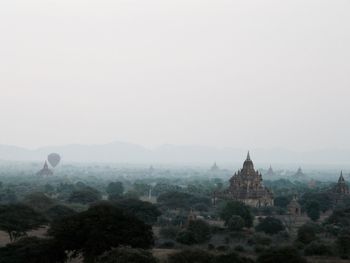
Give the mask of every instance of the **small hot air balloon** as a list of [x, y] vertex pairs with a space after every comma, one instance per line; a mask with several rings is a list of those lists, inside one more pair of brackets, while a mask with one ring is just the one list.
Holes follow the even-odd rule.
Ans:
[[55, 168], [59, 163], [61, 159], [60, 155], [56, 153], [52, 153], [48, 155], [48, 161], [53, 168]]

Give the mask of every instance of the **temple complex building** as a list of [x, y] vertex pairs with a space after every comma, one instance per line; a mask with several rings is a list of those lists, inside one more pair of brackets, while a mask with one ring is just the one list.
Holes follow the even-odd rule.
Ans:
[[230, 184], [229, 188], [220, 193], [216, 193], [218, 197], [224, 199], [241, 201], [247, 205], [254, 207], [261, 207], [272, 206], [274, 205], [273, 194], [263, 184], [262, 174], [255, 170], [254, 165], [252, 161], [249, 152], [243, 166], [243, 168], [237, 172], [232, 176], [230, 180]]

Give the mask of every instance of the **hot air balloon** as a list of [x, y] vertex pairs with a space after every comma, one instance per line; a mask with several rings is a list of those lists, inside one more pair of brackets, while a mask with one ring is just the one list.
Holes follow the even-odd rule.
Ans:
[[48, 155], [48, 161], [53, 168], [55, 168], [59, 163], [61, 159], [60, 155], [56, 153], [52, 153]]

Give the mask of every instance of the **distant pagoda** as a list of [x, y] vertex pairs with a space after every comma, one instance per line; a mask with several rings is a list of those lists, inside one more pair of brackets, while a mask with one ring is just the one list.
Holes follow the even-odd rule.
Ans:
[[270, 166], [266, 173], [266, 176], [270, 176], [271, 177], [275, 175], [275, 172], [273, 170], [271, 164]]
[[230, 180], [230, 187], [221, 193], [218, 193], [218, 197], [223, 199], [234, 200], [240, 201], [250, 206], [255, 207], [265, 207], [274, 205], [273, 194], [263, 184], [262, 174], [254, 169], [254, 165], [252, 161], [248, 152], [246, 160], [243, 164], [243, 168], [237, 172], [232, 176]]
[[220, 170], [216, 162], [214, 162], [214, 163], [210, 169], [211, 172], [216, 172]]
[[292, 177], [297, 180], [301, 179], [305, 179], [306, 177], [306, 176], [303, 172], [300, 166], [297, 171]]
[[287, 207], [289, 214], [290, 215], [296, 217], [301, 215], [301, 205], [300, 205], [296, 196], [295, 194], [293, 198], [290, 202], [287, 206]]
[[45, 176], [49, 176], [53, 175], [53, 171], [49, 169], [47, 162], [45, 161], [43, 168], [38, 172], [37, 171], [37, 175], [47, 177]]
[[333, 193], [338, 194], [344, 195], [348, 195], [349, 193], [349, 187], [346, 182], [343, 176], [342, 170], [339, 178], [338, 181], [338, 183], [334, 186], [333, 191]]
[[336, 205], [343, 202], [345, 198], [349, 196], [350, 194], [349, 187], [343, 176], [342, 170], [341, 172], [337, 183], [331, 190], [331, 193], [333, 197], [334, 206], [335, 205]]

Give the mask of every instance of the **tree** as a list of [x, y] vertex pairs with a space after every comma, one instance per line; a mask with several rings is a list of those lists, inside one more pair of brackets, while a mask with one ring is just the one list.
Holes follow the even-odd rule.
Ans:
[[316, 221], [320, 218], [320, 206], [319, 202], [315, 201], [311, 201], [307, 203], [306, 204], [306, 211], [308, 216], [311, 220]]
[[277, 207], [283, 208], [287, 208], [288, 205], [291, 200], [291, 198], [286, 196], [278, 196], [274, 198], [274, 205]]
[[159, 233], [162, 238], [171, 239], [175, 239], [181, 228], [176, 226], [166, 226], [161, 228]]
[[0, 193], [0, 201], [3, 203], [13, 203], [17, 201], [17, 199], [18, 199], [14, 190], [7, 188], [6, 189], [2, 189], [2, 191]]
[[251, 227], [253, 224], [253, 217], [249, 208], [241, 202], [235, 201], [230, 201], [232, 202], [228, 202], [222, 210], [220, 214], [220, 216], [224, 221], [227, 226], [230, 219], [233, 215], [237, 215], [242, 217], [245, 223], [246, 228], [247, 227]]
[[318, 230], [316, 225], [311, 223], [307, 223], [303, 225], [298, 229], [297, 238], [297, 240], [304, 244], [308, 244], [317, 239], [317, 234]]
[[238, 231], [242, 230], [242, 229], [245, 225], [245, 223], [242, 217], [237, 215], [232, 215], [227, 224], [228, 229], [231, 231]]
[[154, 224], [157, 220], [157, 219], [161, 214], [161, 213], [156, 206], [150, 203], [135, 199], [122, 199], [115, 202], [116, 205], [126, 211], [134, 215], [141, 220], [148, 224]]
[[44, 212], [45, 216], [51, 221], [59, 220], [65, 217], [71, 216], [77, 213], [72, 209], [64, 205], [56, 205], [49, 208], [49, 209]]
[[197, 244], [198, 243], [202, 243], [209, 240], [211, 234], [211, 230], [209, 224], [206, 222], [202, 220], [192, 220], [194, 221], [190, 221], [188, 226], [187, 230], [193, 233], [194, 238]]
[[59, 221], [53, 222], [48, 232], [60, 245], [64, 250], [72, 252], [74, 257], [80, 253], [83, 255], [85, 263], [93, 262], [99, 256], [113, 247], [123, 246], [130, 246], [136, 248], [149, 248], [153, 243], [153, 235], [151, 227], [147, 225], [132, 215], [126, 213], [119, 208], [107, 203], [103, 203], [91, 207], [86, 211], [63, 219]]
[[109, 195], [118, 196], [122, 196], [124, 192], [124, 187], [122, 183], [123, 182], [112, 182], [108, 184], [106, 191]]
[[41, 212], [46, 210], [55, 204], [56, 202], [52, 199], [41, 192], [33, 192], [35, 193], [31, 193], [23, 198], [23, 203]]
[[318, 204], [320, 211], [325, 212], [333, 207], [333, 200], [332, 196], [328, 193], [322, 192], [308, 192], [303, 195], [300, 200], [300, 204], [305, 208], [307, 208], [308, 204], [309, 203], [314, 201], [319, 203]]
[[197, 249], [192, 249], [194, 250], [184, 250], [174, 254], [170, 254], [168, 257], [168, 263], [180, 263], [178, 262], [185, 263], [211, 263], [214, 258], [215, 257], [211, 254], [205, 251]]
[[157, 261], [149, 251], [141, 249], [137, 249], [125, 247], [119, 247], [107, 252], [98, 258], [97, 263], [117, 263], [115, 262], [122, 263], [157, 263]]
[[25, 205], [21, 204], [10, 204], [8, 205], [0, 205], [0, 229], [6, 232], [9, 236], [11, 241], [13, 241], [20, 237], [25, 235], [27, 231], [38, 228], [46, 223], [47, 221], [45, 217], [31, 208]]
[[278, 219], [273, 217], [267, 217], [261, 221], [255, 228], [256, 231], [259, 232], [264, 232], [267, 234], [276, 234], [279, 232], [284, 230], [285, 228], [285, 227], [282, 222]]
[[340, 209], [333, 211], [332, 215], [327, 219], [325, 223], [329, 225], [334, 225], [340, 227], [350, 227], [350, 208], [346, 208], [348, 209]]
[[274, 263], [278, 262], [289, 263], [307, 263], [306, 259], [301, 256], [300, 255], [297, 250], [291, 247], [285, 247], [281, 248], [278, 248], [270, 249], [264, 252], [258, 257], [257, 262], [258, 263]]
[[227, 254], [224, 254], [216, 256], [214, 260], [213, 259], [213, 263], [253, 263], [255, 262], [251, 259], [246, 258], [242, 257], [240, 257], [237, 253], [233, 252], [231, 252]]
[[339, 234], [337, 238], [336, 243], [338, 249], [342, 256], [343, 255], [349, 255], [350, 251], [350, 229], [348, 228], [344, 228]]
[[36, 237], [26, 237], [0, 248], [0, 263], [19, 263], [23, 262], [30, 263], [61, 263], [66, 262], [67, 257], [65, 251], [56, 246], [54, 240], [50, 239], [44, 239]]
[[69, 202], [74, 203], [88, 204], [91, 203], [101, 200], [101, 195], [96, 189], [89, 187], [88, 187], [81, 188], [83, 189], [73, 191], [70, 196], [68, 200]]
[[210, 205], [210, 200], [209, 198], [204, 196], [194, 195], [188, 193], [178, 192], [168, 192], [160, 195], [157, 200], [160, 204], [169, 208], [175, 209], [178, 208], [190, 209], [194, 204], [202, 203], [203, 204]]
[[198, 243], [197, 240], [196, 240], [193, 232], [186, 230], [185, 230], [178, 232], [178, 233], [176, 237], [176, 241], [182, 244], [191, 245]]

